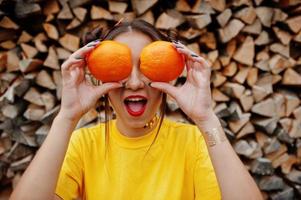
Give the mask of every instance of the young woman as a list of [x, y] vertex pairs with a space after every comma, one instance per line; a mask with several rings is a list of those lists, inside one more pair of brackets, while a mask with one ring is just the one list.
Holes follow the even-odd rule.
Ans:
[[[151, 82], [139, 70], [139, 58], [141, 50], [150, 43], [156, 40], [169, 40], [151, 25], [141, 20], [135, 20], [130, 23], [126, 22], [116, 26], [101, 40], [114, 40], [124, 43], [131, 49], [133, 66], [130, 76], [118, 83], [105, 83], [99, 86], [94, 86], [85, 81], [84, 72], [85, 62], [84, 57], [96, 47], [101, 41], [92, 41], [72, 54], [62, 65], [63, 93], [60, 112], [54, 120], [48, 136], [27, 169], [13, 193], [10, 199], [44, 199], [75, 199], [79, 197], [83, 199], [142, 199], [146, 200], [177, 199], [200, 199], [204, 200], [227, 199], [231, 200], [262, 199], [260, 192], [252, 178], [226, 138], [220, 123], [211, 106], [210, 79], [210, 68], [205, 60], [194, 53], [181, 43], [174, 40], [174, 46], [185, 58], [187, 70], [187, 79], [184, 85], [180, 87], [175, 87], [168, 83]], [[116, 114], [116, 119], [88, 128], [83, 128], [73, 132], [78, 121], [97, 101], [103, 95], [109, 100]], [[174, 98], [182, 110], [196, 125], [192, 125], [177, 123], [164, 119], [164, 109], [167, 94]]]

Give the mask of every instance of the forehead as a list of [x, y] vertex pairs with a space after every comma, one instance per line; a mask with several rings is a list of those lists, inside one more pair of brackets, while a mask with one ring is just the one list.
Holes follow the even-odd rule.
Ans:
[[113, 39], [116, 41], [121, 42], [126, 44], [133, 50], [139, 51], [140, 52], [143, 47], [152, 42], [152, 39], [147, 35], [141, 32], [137, 31], [128, 31], [130, 32], [125, 32], [120, 34]]

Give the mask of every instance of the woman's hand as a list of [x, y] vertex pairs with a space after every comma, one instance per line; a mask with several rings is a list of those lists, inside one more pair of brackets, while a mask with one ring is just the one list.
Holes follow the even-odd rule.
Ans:
[[62, 80], [63, 84], [62, 93], [62, 98], [60, 114], [64, 116], [64, 118], [74, 121], [75, 120], [79, 120], [81, 116], [91, 109], [95, 104], [98, 99], [104, 94], [110, 90], [123, 86], [119, 83], [105, 83], [99, 86], [92, 85], [86, 81], [85, 76], [84, 69], [86, 65], [85, 56], [95, 48], [99, 43], [99, 41], [94, 41], [89, 43], [83, 47], [74, 52], [62, 65]]
[[196, 123], [205, 121], [209, 119], [214, 114], [211, 103], [212, 103], [210, 84], [211, 69], [208, 63], [205, 59], [198, 55], [193, 52], [185, 46], [178, 42], [174, 42], [173, 44], [179, 53], [181, 53], [185, 58], [186, 67], [187, 71], [187, 77], [186, 81], [183, 86], [177, 87], [173, 86], [169, 83], [157, 82], [152, 82], [151, 86], [160, 90], [168, 94], [175, 99], [178, 104], [182, 110], [188, 116]]

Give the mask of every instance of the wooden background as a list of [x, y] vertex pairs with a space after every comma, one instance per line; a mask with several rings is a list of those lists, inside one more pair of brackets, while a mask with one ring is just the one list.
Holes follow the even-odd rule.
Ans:
[[[130, 20], [136, 18], [141, 18], [153, 24], [164, 33], [175, 31], [179, 34], [179, 39], [195, 51], [209, 60], [212, 68], [212, 93], [214, 102], [213, 106], [234, 148], [256, 181], [266, 199], [301, 199], [301, 193], [301, 86], [301, 0], [187, 0], [170, 1], [156, 0], [120, 0], [116, 1], [82, 0], [0, 0], [0, 171], [0, 199], [6, 199], [26, 168], [47, 134], [53, 118], [59, 109], [61, 94], [61, 82], [60, 65], [70, 54], [81, 46], [83, 35], [97, 27], [102, 27], [106, 30], [120, 19]], [[175, 120], [192, 123], [179, 109], [176, 103], [169, 97], [167, 116]], [[93, 109], [80, 120], [78, 127], [82, 127], [103, 119], [103, 111], [98, 115], [96, 109]], [[185, 81], [185, 72], [175, 83], [179, 85]]]

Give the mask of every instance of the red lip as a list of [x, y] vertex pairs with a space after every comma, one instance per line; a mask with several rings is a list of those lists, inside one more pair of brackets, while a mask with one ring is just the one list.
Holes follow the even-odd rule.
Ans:
[[128, 113], [132, 116], [136, 117], [141, 116], [144, 112], [146, 108], [147, 102], [147, 98], [145, 96], [139, 95], [129, 95], [131, 96], [126, 96], [128, 97], [124, 98], [124, 101], [127, 99], [134, 98], [141, 98], [146, 100], [146, 101], [142, 106], [140, 103], [140, 107], [141, 106], [139, 110], [135, 110], [131, 109], [131, 106], [127, 105], [129, 104], [124, 103], [125, 105], [125, 107]]

